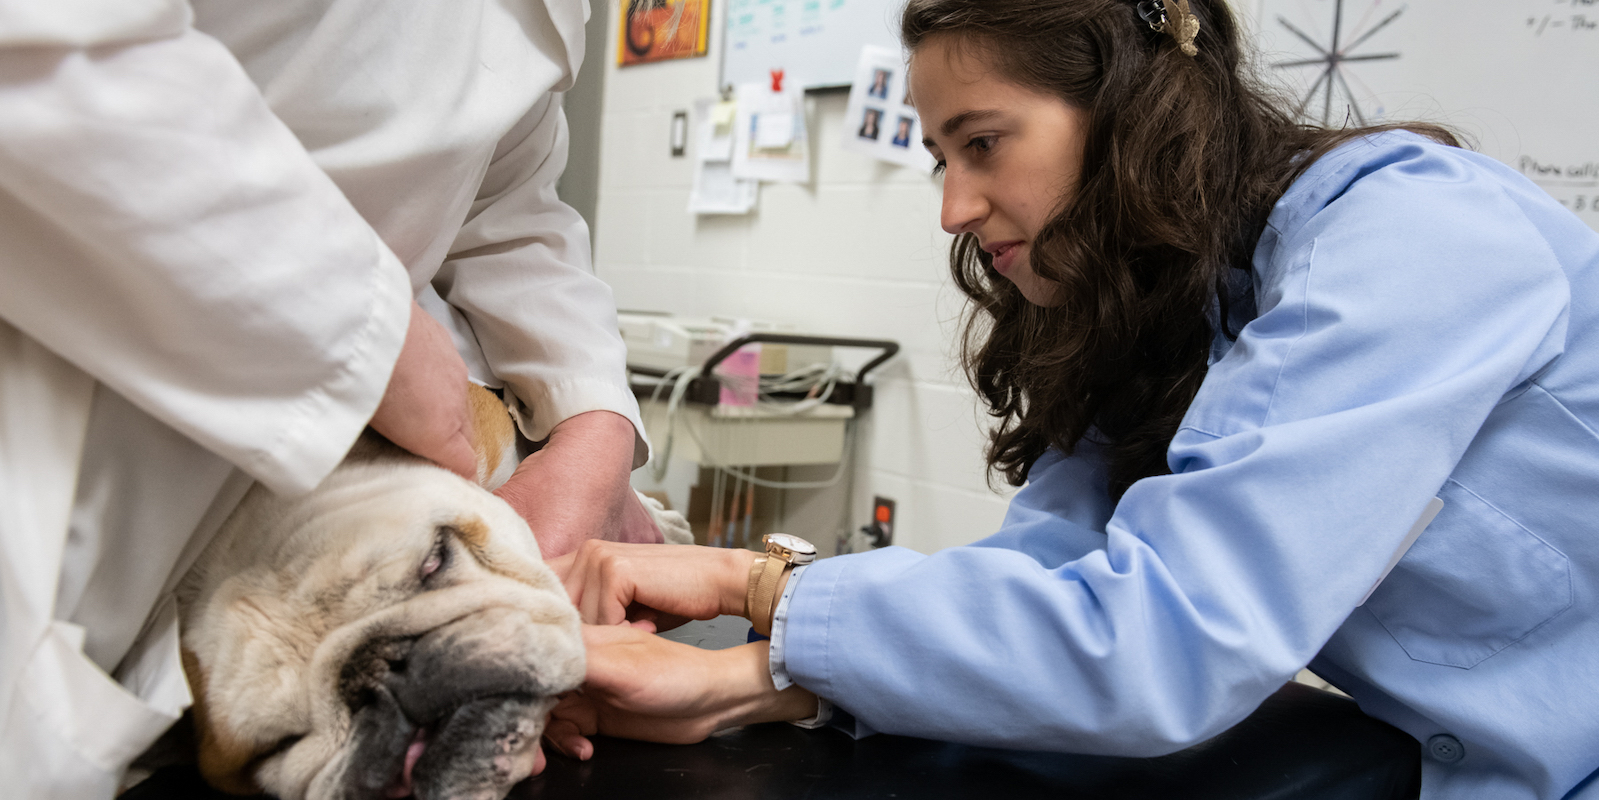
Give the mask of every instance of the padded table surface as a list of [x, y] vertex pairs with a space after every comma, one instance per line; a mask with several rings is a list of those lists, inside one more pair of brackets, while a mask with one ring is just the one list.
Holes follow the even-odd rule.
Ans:
[[[785, 724], [760, 725], [724, 732], [696, 745], [660, 745], [600, 737], [590, 762], [577, 762], [552, 753], [545, 774], [516, 786], [511, 798], [836, 798], [952, 798], [976, 797], [1137, 800], [1144, 798], [1199, 800], [1400, 800], [1418, 795], [1421, 748], [1411, 736], [1365, 715], [1347, 698], [1291, 683], [1272, 696], [1245, 721], [1212, 740], [1168, 756], [1144, 759], [1042, 753], [967, 746], [884, 734], [857, 740], [835, 729], [804, 730]], [[192, 768], [168, 767], [122, 795], [123, 800], [218, 800], [229, 797], [205, 787]], [[671, 638], [713, 648], [741, 643], [748, 624], [736, 618], [721, 618], [670, 632]]]

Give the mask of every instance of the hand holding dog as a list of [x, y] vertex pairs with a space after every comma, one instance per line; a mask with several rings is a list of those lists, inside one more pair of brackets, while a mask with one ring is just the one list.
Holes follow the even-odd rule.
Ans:
[[544, 447], [524, 459], [508, 481], [494, 492], [509, 503], [530, 525], [546, 560], [568, 554], [589, 539], [644, 543], [661, 543], [663, 536], [629, 484], [634, 448], [635, 429], [625, 417], [608, 411], [591, 411], [571, 417], [554, 427]]
[[467, 369], [445, 329], [413, 300], [408, 328], [403, 346], [380, 403], [370, 422], [371, 427], [396, 445], [470, 479], [475, 478], [477, 460], [471, 445], [472, 427], [466, 397], [461, 388], [468, 383]]

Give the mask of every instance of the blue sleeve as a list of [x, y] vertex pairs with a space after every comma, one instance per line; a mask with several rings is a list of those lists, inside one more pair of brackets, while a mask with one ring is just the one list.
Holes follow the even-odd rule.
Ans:
[[1028, 484], [1013, 496], [1000, 530], [971, 546], [1008, 549], [1023, 552], [1047, 567], [1054, 568], [1103, 548], [1105, 541], [1104, 528], [1114, 509], [1108, 494], [1100, 448], [1091, 441], [1079, 442], [1074, 454], [1068, 457], [1055, 450], [1048, 451], [1029, 469]]
[[1097, 531], [1091, 463], [1051, 457], [1041, 461], [999, 533], [981, 544], [924, 555], [897, 548], [816, 562], [791, 600], [786, 637], [788, 671], [798, 683], [837, 703], [875, 730], [979, 744], [1119, 755], [1156, 755], [1192, 745], [1238, 722], [1311, 659], [1365, 595], [1498, 400], [1561, 352], [1570, 286], [1550, 249], [1503, 187], [1507, 178], [1462, 151], [1415, 143], [1349, 146], [1315, 164], [1275, 209], [1255, 260], [1259, 315], [1210, 371], [1168, 453], [1173, 473], [1136, 482]]

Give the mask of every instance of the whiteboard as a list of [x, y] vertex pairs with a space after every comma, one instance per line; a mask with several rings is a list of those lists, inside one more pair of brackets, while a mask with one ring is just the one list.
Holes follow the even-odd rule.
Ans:
[[899, 50], [898, 29], [901, 0], [727, 0], [721, 86], [754, 82], [769, 83], [770, 70], [782, 69], [785, 76], [785, 86], [812, 88], [850, 85], [863, 46], [870, 44]]
[[[1443, 123], [1462, 133], [1476, 149], [1519, 170], [1599, 231], [1599, 0], [1234, 0], [1242, 10], [1253, 12], [1254, 39], [1261, 50], [1257, 69], [1299, 102], [1307, 119], [1337, 125], [1419, 120]], [[896, 48], [900, 0], [726, 0], [722, 85], [768, 81], [771, 69], [783, 69], [789, 84], [809, 88], [848, 85], [864, 44]], [[1336, 68], [1328, 70], [1329, 53], [1336, 53]]]
[[[1334, 125], [1420, 120], [1444, 123], [1465, 134], [1477, 150], [1520, 171], [1599, 231], [1599, 10], [1597, 0], [1256, 0], [1255, 36], [1262, 49], [1260, 71], [1276, 80], [1303, 106], [1306, 119]], [[1328, 52], [1340, 56], [1335, 69], [1328, 70]]]

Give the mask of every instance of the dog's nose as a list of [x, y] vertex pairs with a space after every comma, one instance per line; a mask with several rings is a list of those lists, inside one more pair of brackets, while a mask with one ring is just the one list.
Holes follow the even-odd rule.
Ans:
[[530, 624], [527, 611], [510, 608], [489, 608], [471, 614], [420, 636], [398, 658], [399, 663], [388, 666], [386, 684], [410, 718], [422, 726], [431, 725], [473, 700], [494, 696], [518, 696], [538, 699], [555, 693], [539, 679], [540, 664], [549, 660], [552, 648], [547, 627]]
[[345, 662], [340, 672], [339, 695], [352, 712], [358, 712], [377, 701], [375, 690], [391, 683], [396, 675], [403, 675], [408, 669], [407, 659], [415, 643], [415, 639], [375, 639], [367, 642], [355, 651]]

